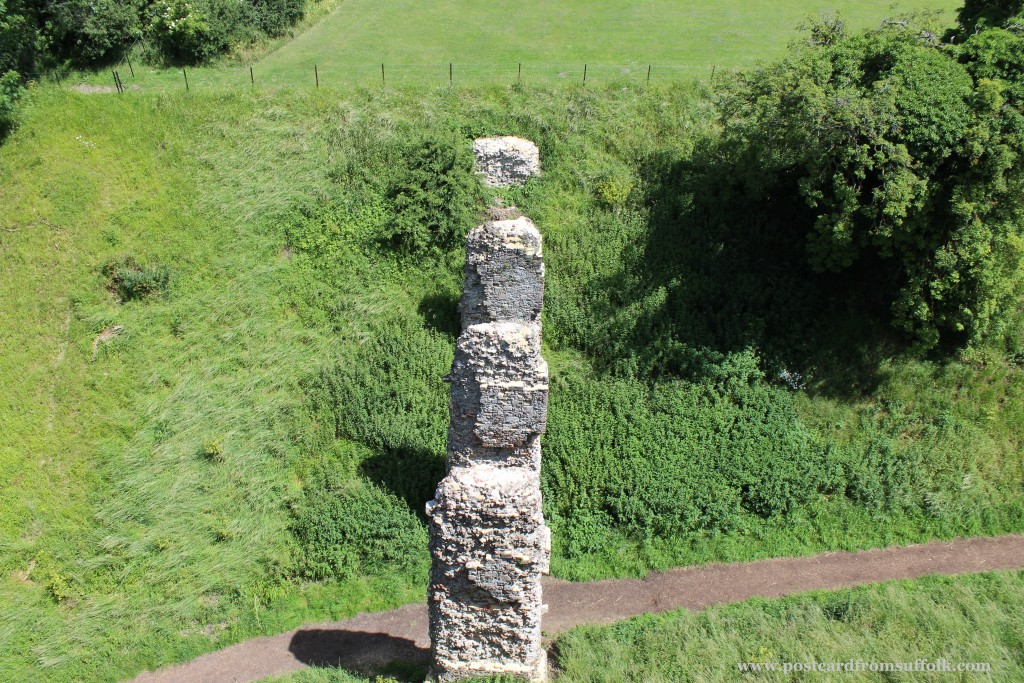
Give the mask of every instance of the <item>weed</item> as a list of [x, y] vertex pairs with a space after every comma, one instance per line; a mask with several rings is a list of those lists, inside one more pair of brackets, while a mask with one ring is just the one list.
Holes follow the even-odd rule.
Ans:
[[107, 262], [102, 269], [103, 276], [107, 279], [107, 287], [122, 302], [153, 297], [162, 294], [167, 290], [170, 280], [170, 271], [163, 266], [142, 266], [132, 256]]

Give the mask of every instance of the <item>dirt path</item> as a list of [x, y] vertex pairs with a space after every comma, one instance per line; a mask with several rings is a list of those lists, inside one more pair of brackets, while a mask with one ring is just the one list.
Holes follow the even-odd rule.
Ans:
[[[624, 579], [575, 584], [555, 579], [545, 580], [544, 595], [550, 609], [544, 618], [544, 631], [551, 636], [581, 624], [604, 624], [645, 613], [685, 608], [694, 610], [757, 596], [774, 597], [812, 590], [840, 588], [893, 579], [917, 578], [929, 574], [951, 575], [1007, 569], [1024, 569], [1024, 535], [970, 539], [852, 553], [829, 553], [805, 558], [781, 558], [746, 563], [688, 568], [653, 574], [643, 579]], [[281, 674], [309, 665], [334, 666], [369, 673], [395, 660], [425, 661], [428, 646], [426, 605], [421, 603], [382, 613], [367, 613], [345, 621], [304, 627], [280, 635], [253, 639], [172, 667], [138, 676], [134, 683], [241, 683]]]

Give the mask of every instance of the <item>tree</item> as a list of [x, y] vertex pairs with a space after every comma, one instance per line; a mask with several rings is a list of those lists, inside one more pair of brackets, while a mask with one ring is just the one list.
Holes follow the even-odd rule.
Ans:
[[1021, 0], [965, 0], [964, 5], [958, 12], [958, 22], [961, 27], [961, 35], [966, 36], [977, 32], [986, 27], [1002, 26], [1006, 20], [1020, 13], [1024, 4]]
[[35, 9], [24, 0], [0, 0], [0, 75], [13, 71], [23, 74], [34, 71], [38, 39], [37, 25], [38, 19]]
[[139, 2], [111, 0], [52, 0], [46, 4], [46, 17], [45, 26], [49, 48], [54, 57], [68, 60], [80, 64], [97, 64], [118, 60], [131, 45], [142, 37], [142, 26], [140, 15], [143, 9]]
[[853, 36], [834, 20], [813, 23], [807, 41], [795, 46], [787, 59], [741, 77], [723, 95], [721, 106], [726, 154], [731, 154], [738, 180], [748, 191], [765, 196], [795, 190], [814, 213], [813, 224], [796, 222], [792, 228], [816, 271], [859, 274], [854, 286], [876, 288], [890, 307], [894, 324], [913, 335], [924, 350], [945, 342], [957, 344], [979, 340], [997, 320], [1018, 287], [1022, 250], [1021, 153], [1024, 149], [1024, 120], [1016, 109], [1004, 106], [1001, 82], [972, 76], [971, 68], [933, 38], [932, 28], [913, 21], [890, 22], [879, 29]]

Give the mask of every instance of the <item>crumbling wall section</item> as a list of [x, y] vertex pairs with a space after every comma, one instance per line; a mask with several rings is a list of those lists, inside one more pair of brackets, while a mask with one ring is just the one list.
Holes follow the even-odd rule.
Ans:
[[447, 473], [426, 509], [430, 521], [432, 565], [429, 590], [432, 680], [445, 683], [483, 675], [512, 674], [534, 683], [547, 680], [546, 656], [541, 644], [541, 575], [548, 572], [551, 533], [543, 520], [540, 486], [540, 435], [545, 431], [548, 393], [548, 368], [541, 355], [541, 314], [544, 274], [540, 233], [528, 218], [487, 222], [469, 233], [463, 298], [460, 304], [463, 325], [450, 375], [451, 391]]
[[534, 142], [521, 138], [512, 136], [477, 138], [472, 145], [478, 170], [483, 176], [484, 182], [489, 185], [498, 187], [525, 184], [530, 177], [541, 172], [539, 150]]

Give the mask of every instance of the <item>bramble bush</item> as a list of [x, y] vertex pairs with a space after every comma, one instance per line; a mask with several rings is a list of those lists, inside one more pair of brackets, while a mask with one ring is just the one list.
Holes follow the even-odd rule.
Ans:
[[406, 251], [449, 250], [458, 245], [475, 222], [484, 207], [484, 195], [482, 183], [474, 172], [474, 157], [466, 141], [456, 135], [427, 139], [409, 146], [404, 156], [405, 161], [391, 181], [386, 193], [396, 218], [385, 228], [384, 236], [394, 245]]

